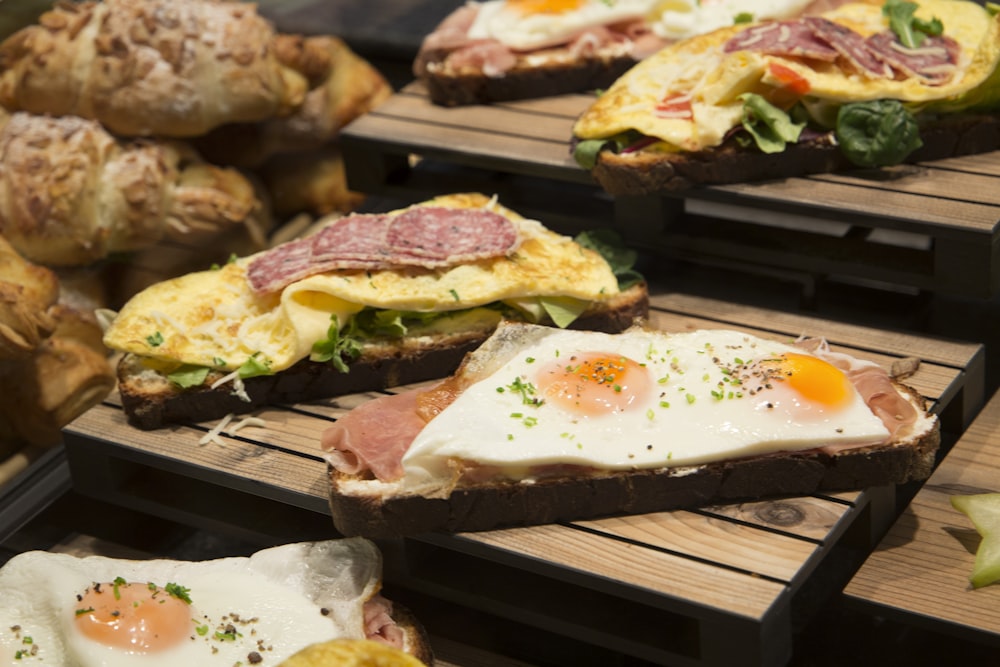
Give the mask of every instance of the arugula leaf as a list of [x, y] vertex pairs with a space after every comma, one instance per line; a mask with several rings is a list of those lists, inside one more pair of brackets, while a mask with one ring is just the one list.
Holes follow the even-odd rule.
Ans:
[[742, 125], [751, 134], [757, 147], [764, 153], [778, 153], [784, 151], [787, 144], [796, 142], [805, 126], [805, 122], [795, 123], [787, 112], [773, 105], [760, 95], [752, 93], [744, 93], [737, 98], [744, 102]]
[[838, 113], [835, 134], [841, 150], [853, 164], [863, 167], [878, 167], [899, 164], [912, 152], [923, 145], [916, 119], [899, 100], [884, 99], [842, 105]]
[[273, 373], [270, 368], [270, 360], [259, 358], [259, 352], [254, 352], [237, 370], [239, 377], [243, 379], [264, 375], [269, 375]]
[[208, 367], [189, 364], [184, 364], [175, 370], [167, 374], [168, 380], [182, 388], [188, 388], [198, 386], [204, 383], [208, 375], [210, 369]]
[[918, 48], [928, 36], [937, 36], [943, 33], [943, 23], [936, 16], [929, 21], [915, 17], [915, 11], [919, 8], [917, 4], [908, 0], [887, 0], [882, 9], [882, 14], [889, 19], [890, 29], [894, 32], [901, 43], [908, 48]]
[[[350, 323], [344, 332], [340, 330], [338, 317], [334, 313], [331, 317], [331, 324], [328, 330], [326, 339], [313, 343], [310, 359], [319, 362], [330, 362], [338, 372], [349, 373], [349, 368], [345, 360], [357, 359], [361, 351], [359, 343], [353, 336], [353, 328]], [[356, 319], [355, 318], [351, 320], [352, 324]]]
[[575, 238], [575, 242], [584, 247], [599, 253], [610, 266], [619, 283], [619, 289], [623, 290], [644, 280], [643, 276], [633, 269], [638, 257], [637, 252], [627, 247], [621, 237], [616, 231], [609, 229], [598, 229], [579, 233]]

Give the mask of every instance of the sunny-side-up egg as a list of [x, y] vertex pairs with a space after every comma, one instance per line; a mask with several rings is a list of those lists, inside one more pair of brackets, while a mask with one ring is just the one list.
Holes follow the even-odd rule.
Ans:
[[661, 0], [656, 2], [647, 17], [652, 31], [659, 36], [668, 39], [677, 40], [704, 33], [741, 21], [791, 18], [801, 13], [813, 0]]
[[125, 560], [94, 556], [83, 558], [48, 552], [27, 552], [14, 557], [0, 569], [0, 665], [25, 666], [91, 667], [142, 666], [274, 665], [312, 643], [345, 637], [364, 638], [362, 603], [377, 591], [381, 560], [373, 543], [358, 539], [285, 545], [261, 551], [247, 558], [237, 557], [195, 562], [164, 560]]
[[449, 457], [518, 471], [549, 464], [575, 464], [606, 469], [627, 469], [690, 465], [780, 450], [796, 450], [828, 443], [877, 443], [889, 435], [881, 420], [873, 414], [846, 375], [831, 364], [792, 346], [726, 330], [673, 333], [633, 329], [622, 334], [553, 330], [535, 326], [510, 325], [485, 377], [472, 384], [423, 428], [402, 460], [409, 481], [416, 487], [447, 470]]
[[653, 4], [652, 0], [489, 0], [480, 4], [478, 13], [468, 33], [470, 39], [496, 39], [512, 49], [527, 51], [564, 43], [589, 28], [644, 18]]

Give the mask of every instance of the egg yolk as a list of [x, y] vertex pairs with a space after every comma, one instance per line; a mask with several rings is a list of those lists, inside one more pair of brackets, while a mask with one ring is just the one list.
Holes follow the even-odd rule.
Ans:
[[78, 630], [85, 636], [101, 645], [125, 650], [132, 653], [150, 653], [170, 648], [191, 636], [192, 614], [189, 603], [169, 593], [163, 588], [150, 584], [107, 583], [93, 585], [79, 598], [75, 620]]
[[829, 408], [836, 408], [848, 403], [852, 394], [852, 384], [842, 371], [828, 362], [813, 356], [788, 353], [774, 359], [763, 360], [759, 365], [765, 372], [765, 382], [771, 383], [780, 382], [791, 389], [805, 401]]
[[555, 14], [569, 12], [580, 8], [583, 0], [507, 0], [506, 6], [511, 10], [522, 15], [527, 15], [541, 13], [548, 13]]
[[587, 416], [599, 416], [626, 410], [650, 391], [651, 381], [645, 368], [630, 358], [610, 353], [588, 353], [575, 355], [548, 363], [536, 376], [536, 383], [542, 398], [571, 412]]

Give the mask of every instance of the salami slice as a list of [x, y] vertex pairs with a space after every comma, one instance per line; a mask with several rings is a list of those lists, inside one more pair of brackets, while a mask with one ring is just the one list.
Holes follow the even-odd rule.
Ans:
[[270, 292], [290, 283], [308, 276], [312, 270], [312, 240], [307, 238], [288, 242], [257, 256], [247, 267], [247, 279], [253, 291], [260, 293]]
[[395, 216], [370, 214], [353, 215], [338, 220], [311, 237], [282, 244], [255, 257], [247, 267], [247, 278], [252, 289], [258, 293], [275, 292], [294, 282], [319, 273], [342, 269], [373, 270], [412, 267], [432, 269], [509, 254], [518, 242], [518, 230], [508, 218], [488, 210], [435, 207], [414, 207]]
[[931, 85], [940, 85], [951, 79], [956, 74], [960, 48], [956, 41], [946, 36], [927, 36], [919, 47], [909, 48], [903, 45], [890, 30], [872, 35], [868, 39], [868, 48], [878, 57], [894, 69], [909, 77], [916, 77]]
[[316, 261], [355, 259], [370, 261], [382, 261], [386, 259], [387, 252], [386, 243], [386, 232], [390, 223], [390, 216], [374, 214], [357, 214], [342, 218], [315, 234], [313, 252]]
[[840, 53], [828, 43], [816, 35], [812, 26], [800, 20], [768, 22], [745, 29], [734, 36], [724, 45], [724, 51], [728, 53], [746, 50], [761, 52], [772, 55], [801, 57], [828, 62], [834, 62]]
[[454, 209], [438, 207], [415, 207], [393, 218], [386, 233], [386, 242], [393, 256], [412, 258], [418, 263], [422, 261], [457, 263], [506, 254], [517, 241], [517, 232], [510, 220], [496, 213], [482, 209]]
[[858, 69], [860, 73], [871, 78], [892, 78], [893, 74], [891, 68], [870, 49], [867, 41], [863, 36], [847, 27], [821, 17], [812, 16], [802, 19], [813, 31], [816, 37], [828, 43], [835, 51]]

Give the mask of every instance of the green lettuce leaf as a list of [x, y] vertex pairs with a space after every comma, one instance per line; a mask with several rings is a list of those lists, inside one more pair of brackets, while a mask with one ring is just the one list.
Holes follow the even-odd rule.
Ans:
[[757, 147], [764, 153], [778, 153], [784, 151], [788, 144], [797, 142], [802, 130], [805, 126], [805, 122], [795, 123], [788, 113], [773, 105], [761, 96], [753, 93], [745, 93], [737, 98], [744, 102], [742, 125], [751, 134]]
[[172, 372], [167, 374], [168, 380], [173, 383], [184, 389], [199, 386], [204, 383], [208, 375], [210, 369], [208, 367], [189, 364], [184, 364]]
[[569, 297], [543, 297], [539, 300], [542, 306], [555, 325], [560, 328], [565, 328], [571, 325], [587, 308], [587, 303], [582, 300]]

